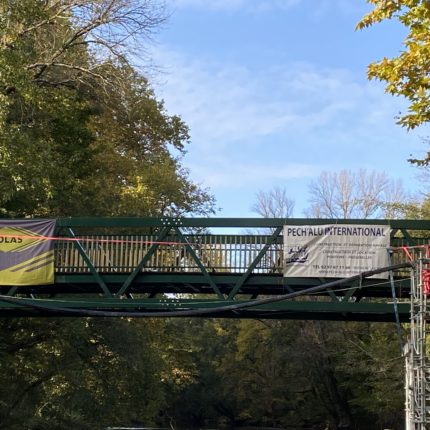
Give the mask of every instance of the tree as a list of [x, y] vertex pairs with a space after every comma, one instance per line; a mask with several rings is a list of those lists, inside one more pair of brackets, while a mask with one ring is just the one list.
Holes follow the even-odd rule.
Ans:
[[357, 172], [343, 170], [339, 172], [322, 172], [318, 179], [310, 182], [309, 189], [311, 206], [308, 212], [308, 216], [318, 218], [338, 218], [342, 219], [351, 218], [359, 218], [364, 219], [372, 217], [377, 218], [395, 218], [400, 216], [408, 199], [400, 181], [391, 180], [385, 173], [371, 172], [361, 169]]
[[[94, 82], [110, 86], [117, 83], [117, 76], [112, 68], [118, 60], [128, 62], [133, 45], [131, 41], [142, 42], [142, 38], [148, 39], [156, 28], [165, 20], [166, 15], [162, 0], [46, 0], [38, 2], [31, 0], [0, 0], [0, 47], [6, 59], [0, 65], [5, 66], [1, 88], [3, 94], [7, 95], [20, 90], [21, 78], [31, 78], [32, 82], [40, 86], [53, 87], [76, 87], [81, 84], [90, 85]], [[7, 67], [12, 63], [20, 65], [19, 70], [15, 67]], [[138, 51], [142, 54], [141, 44]]]
[[386, 92], [398, 96], [404, 96], [410, 103], [407, 114], [400, 116], [398, 120], [399, 124], [409, 129], [414, 128], [429, 121], [430, 117], [430, 58], [428, 54], [430, 47], [429, 29], [430, 25], [430, 4], [425, 0], [366, 0], [374, 5], [374, 9], [358, 23], [357, 28], [361, 29], [382, 21], [395, 18], [409, 30], [404, 42], [404, 49], [399, 56], [390, 59], [386, 58], [369, 66], [368, 75], [370, 79], [378, 79], [386, 82]]
[[[96, 151], [96, 162], [102, 174], [91, 181], [91, 187], [97, 189], [98, 211], [112, 215], [139, 216], [176, 215], [193, 212], [203, 214], [213, 213], [213, 199], [208, 192], [190, 181], [187, 170], [182, 167], [181, 160], [185, 152], [185, 147], [189, 142], [189, 133], [188, 128], [178, 115], [167, 115], [162, 101], [157, 100], [147, 80], [126, 64], [117, 68], [116, 72], [122, 82], [127, 84], [122, 87], [114, 88], [106, 95], [103, 91], [98, 95], [101, 101], [100, 114], [92, 117], [91, 126], [97, 138], [93, 146]], [[172, 156], [172, 149], [178, 155]]]
[[[177, 116], [167, 114], [161, 101], [157, 100], [147, 80], [130, 65], [128, 54], [129, 42], [134, 37], [147, 36], [163, 18], [161, 2], [149, 0], [0, 0], [0, 216], [16, 217], [25, 216], [146, 215], [175, 214], [212, 211], [213, 198], [191, 181], [181, 163], [189, 139], [187, 125]], [[0, 428], [16, 429], [61, 428], [89, 428], [138, 423], [156, 424], [164, 407], [167, 390], [177, 385], [178, 376], [187, 375], [192, 366], [186, 358], [177, 358], [180, 336], [165, 343], [159, 338], [165, 327], [163, 322], [118, 320], [66, 319], [4, 319], [0, 325], [0, 398]]]
[[337, 371], [341, 376], [343, 387], [349, 391], [353, 400], [351, 406], [353, 412], [364, 429], [375, 425], [379, 428], [402, 429], [404, 417], [403, 407], [404, 403], [404, 356], [400, 353], [398, 335], [392, 324], [380, 323], [358, 323], [350, 322], [339, 327], [339, 341], [345, 346], [337, 354]]
[[[296, 321], [251, 321], [243, 320], [238, 323], [239, 330], [236, 340], [236, 349], [234, 360], [238, 381], [231, 381], [227, 387], [231, 392], [236, 385], [235, 394], [238, 406], [237, 417], [239, 422], [246, 425], [255, 425], [261, 427], [279, 427], [283, 428], [296, 427], [312, 428], [325, 421], [327, 415], [315, 396], [313, 388], [302, 365], [304, 361], [308, 363], [302, 349], [297, 349], [298, 325]], [[227, 357], [225, 361], [232, 359]]]
[[163, 19], [163, 4], [150, 0], [105, 0], [25, 1], [17, 8], [14, 0], [0, 0], [3, 23], [0, 32], [0, 64], [3, 68], [0, 77], [0, 168], [0, 212], [5, 216], [141, 215], [179, 214], [188, 212], [212, 213], [213, 197], [188, 179], [188, 171], [181, 166], [181, 158], [189, 141], [188, 128], [178, 116], [167, 114], [161, 101], [157, 100], [146, 79], [129, 65], [128, 48], [130, 39], [149, 35]]
[[31, 318], [27, 319], [2, 319], [0, 326], [0, 370], [0, 429], [76, 428], [86, 429], [138, 424], [155, 425], [166, 405], [166, 398], [176, 385], [182, 387], [188, 383], [186, 377], [194, 367], [181, 352], [185, 349], [180, 335], [161, 320], [99, 319], [50, 319]]
[[234, 350], [237, 331], [235, 321], [218, 319], [178, 319], [167, 323], [172, 336], [180, 339], [180, 346], [173, 352], [176, 357], [183, 357], [183, 364], [189, 359], [192, 365], [187, 367], [192, 370], [187, 384], [177, 385], [167, 391], [168, 406], [163, 410], [167, 415], [173, 418], [176, 425], [180, 428], [197, 428], [208, 427], [215, 428], [226, 423], [230, 424], [234, 423], [235, 400], [234, 389], [228, 392], [225, 386], [232, 380], [236, 383], [235, 363], [231, 361], [224, 361], [225, 357], [231, 358]]
[[295, 205], [294, 200], [290, 199], [288, 196], [285, 188], [275, 187], [268, 191], [263, 191], [261, 190], [256, 193], [256, 201], [252, 206], [252, 211], [265, 218], [290, 218], [293, 216], [294, 206]]

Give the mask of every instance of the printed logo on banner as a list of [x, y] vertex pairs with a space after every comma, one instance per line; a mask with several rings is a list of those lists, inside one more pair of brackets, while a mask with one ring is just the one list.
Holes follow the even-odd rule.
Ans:
[[[390, 227], [381, 225], [346, 225], [294, 226], [284, 225], [284, 276], [291, 277], [308, 277], [341, 278], [353, 276], [359, 273], [389, 266], [387, 249], [390, 245]], [[388, 277], [387, 273], [374, 276], [384, 279]]]
[[309, 254], [307, 245], [304, 245], [306, 246], [288, 248], [287, 251], [286, 264], [297, 263], [304, 263], [308, 260]]
[[55, 226], [55, 220], [0, 220], [0, 285], [12, 285], [17, 286], [50, 284], [54, 282], [54, 250], [53, 241], [45, 239], [54, 235]]

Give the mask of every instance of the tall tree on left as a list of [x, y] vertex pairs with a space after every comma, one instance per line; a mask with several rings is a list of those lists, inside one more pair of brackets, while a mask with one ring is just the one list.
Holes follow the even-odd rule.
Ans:
[[[139, 170], [149, 170], [149, 163], [136, 166], [134, 154], [123, 152], [124, 145], [114, 134], [106, 135], [107, 120], [117, 122], [123, 130], [131, 126], [116, 114], [113, 99], [119, 107], [129, 103], [124, 98], [143, 97], [151, 108], [139, 110], [140, 117], [133, 118], [134, 131], [147, 135], [146, 140], [156, 138], [163, 141], [164, 148], [183, 146], [188, 142], [187, 126], [176, 116], [170, 117], [165, 111], [162, 102], [157, 102], [146, 80], [132, 69], [128, 61], [132, 44], [146, 40], [165, 17], [163, 5], [157, 0], [0, 0], [0, 216], [51, 215], [110, 215], [119, 213], [137, 215], [160, 214], [168, 208], [181, 212], [194, 210], [211, 211], [212, 199], [205, 191], [191, 183], [178, 158], [165, 151], [164, 162], [157, 164], [161, 174], [179, 183], [165, 188], [171, 189], [158, 209], [159, 198], [146, 199], [154, 205], [122, 206], [121, 211], [114, 207], [124, 194], [131, 199], [145, 200], [143, 193], [153, 191], [149, 185], [135, 178], [148, 178], [148, 173]], [[115, 182], [111, 195], [96, 196], [102, 188], [92, 186], [104, 182], [109, 185]], [[160, 144], [145, 147], [145, 155], [149, 158], [160, 149]], [[104, 160], [100, 162], [104, 154], [118, 165], [114, 168]], [[141, 192], [130, 192], [131, 182]], [[145, 128], [135, 126], [143, 121], [147, 124]], [[184, 188], [183, 193], [177, 193], [178, 186]], [[171, 204], [173, 199], [182, 200]]]
[[[130, 42], [148, 37], [164, 18], [164, 11], [158, 0], [0, 0], [0, 217], [112, 215], [154, 215], [212, 211], [212, 197], [191, 181], [181, 164], [181, 156], [188, 141], [188, 128], [179, 117], [168, 115], [161, 101], [157, 100], [148, 83], [128, 62]], [[0, 428], [14, 429], [31, 428], [91, 428], [112, 425], [155, 422], [164, 403], [162, 381], [171, 373], [167, 367], [184, 368], [175, 358], [170, 365], [162, 348], [176, 350], [171, 344], [164, 347], [158, 340], [163, 327], [153, 322], [112, 321], [84, 319], [2, 319], [0, 326], [0, 383]]]

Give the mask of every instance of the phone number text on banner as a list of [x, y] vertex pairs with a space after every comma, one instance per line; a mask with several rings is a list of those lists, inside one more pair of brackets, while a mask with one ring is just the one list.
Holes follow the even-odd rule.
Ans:
[[[283, 234], [284, 238], [284, 277], [307, 277], [344, 278], [356, 275], [362, 272], [384, 267], [389, 265], [387, 249], [390, 245], [390, 227], [385, 225], [340, 225], [329, 224], [314, 226], [309, 225], [301, 226], [285, 225]], [[388, 278], [388, 272], [374, 276], [380, 278]]]

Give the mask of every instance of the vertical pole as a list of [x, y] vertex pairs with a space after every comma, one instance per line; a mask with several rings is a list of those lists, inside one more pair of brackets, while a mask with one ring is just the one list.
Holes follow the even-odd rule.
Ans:
[[[393, 270], [389, 270], [389, 276], [390, 282], [393, 301], [394, 311], [395, 315], [397, 332], [398, 338], [399, 343], [400, 355], [402, 355], [404, 350], [404, 346], [402, 342], [401, 328], [399, 314], [398, 310], [396, 294], [395, 290], [394, 277]], [[392, 251], [389, 249], [387, 250], [388, 254], [388, 260], [390, 267], [392, 264]]]
[[424, 292], [423, 275], [424, 262], [421, 254], [415, 259], [416, 265], [412, 270], [411, 289], [411, 337], [409, 359], [409, 365], [407, 368], [407, 377], [409, 377], [410, 389], [410, 423], [409, 430], [426, 430], [429, 419], [428, 405], [430, 402], [429, 382], [427, 379], [428, 371], [426, 345], [426, 320], [430, 314], [427, 309], [427, 298]]
[[413, 417], [412, 412], [413, 394], [411, 360], [411, 349], [410, 338], [404, 346], [405, 368], [405, 430], [413, 430]]

